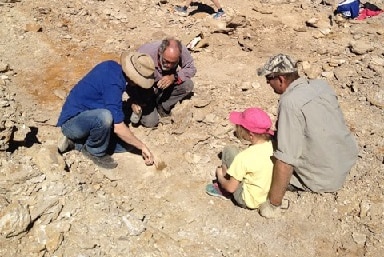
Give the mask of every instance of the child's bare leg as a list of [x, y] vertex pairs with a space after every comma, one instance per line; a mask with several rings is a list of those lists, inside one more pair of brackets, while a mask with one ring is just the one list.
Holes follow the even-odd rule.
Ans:
[[212, 0], [212, 1], [217, 8], [217, 9], [221, 9], [222, 8], [219, 2], [219, 0]]

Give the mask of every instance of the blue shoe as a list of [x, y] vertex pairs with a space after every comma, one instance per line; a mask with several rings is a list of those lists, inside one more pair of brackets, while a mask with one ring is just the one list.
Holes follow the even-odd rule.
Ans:
[[175, 6], [174, 10], [176, 11], [178, 15], [182, 16], [186, 16], [188, 15], [187, 8], [186, 8], [183, 6]]
[[221, 12], [215, 12], [217, 13], [213, 14], [213, 18], [216, 19], [218, 19], [224, 16], [225, 14], [225, 12], [223, 11]]
[[212, 184], [208, 184], [206, 187], [206, 193], [209, 195], [222, 198], [222, 199], [229, 200], [231, 195], [229, 193], [225, 192], [222, 191], [219, 186], [218, 183], [214, 183]]

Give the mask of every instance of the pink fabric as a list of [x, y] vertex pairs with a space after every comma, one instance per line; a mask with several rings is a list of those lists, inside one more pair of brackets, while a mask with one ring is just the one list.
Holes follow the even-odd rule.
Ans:
[[271, 119], [270, 118], [267, 113], [265, 113], [262, 109], [258, 108], [249, 108], [241, 112], [231, 112], [229, 118], [229, 119], [233, 124], [240, 125], [252, 132], [254, 133], [261, 134], [267, 133], [271, 135], [274, 135], [274, 131], [270, 129], [272, 125]]
[[359, 16], [355, 19], [359, 20], [362, 20], [369, 17], [376, 16], [382, 13], [384, 11], [380, 10], [382, 11], [373, 11], [366, 8], [361, 8]]

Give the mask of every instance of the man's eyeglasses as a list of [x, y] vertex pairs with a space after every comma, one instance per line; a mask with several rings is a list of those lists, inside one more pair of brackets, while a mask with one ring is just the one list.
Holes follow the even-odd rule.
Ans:
[[265, 77], [267, 81], [273, 80], [274, 79], [278, 77], [278, 75], [274, 74], [276, 75], [271, 74], [273, 75], [268, 75]]
[[163, 66], [174, 67], [177, 65], [178, 65], [178, 61], [174, 62], [170, 62], [172, 61], [166, 60], [161, 54], [160, 56], [160, 61]]

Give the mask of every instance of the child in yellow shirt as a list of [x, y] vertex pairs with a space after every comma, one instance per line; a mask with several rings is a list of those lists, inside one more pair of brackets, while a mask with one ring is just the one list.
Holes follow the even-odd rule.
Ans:
[[239, 139], [243, 139], [250, 142], [250, 146], [241, 152], [236, 146], [226, 146], [222, 152], [222, 165], [216, 169], [217, 182], [212, 184], [208, 184], [205, 191], [210, 195], [224, 197], [233, 197], [234, 201], [241, 207], [250, 209], [254, 209], [258, 208], [260, 204], [266, 201], [272, 179], [273, 161], [272, 163], [273, 148], [271, 139], [275, 132], [271, 129], [272, 123], [270, 117], [261, 108], [249, 108], [241, 112], [231, 112], [229, 118], [230, 122], [236, 125], [236, 135]]

